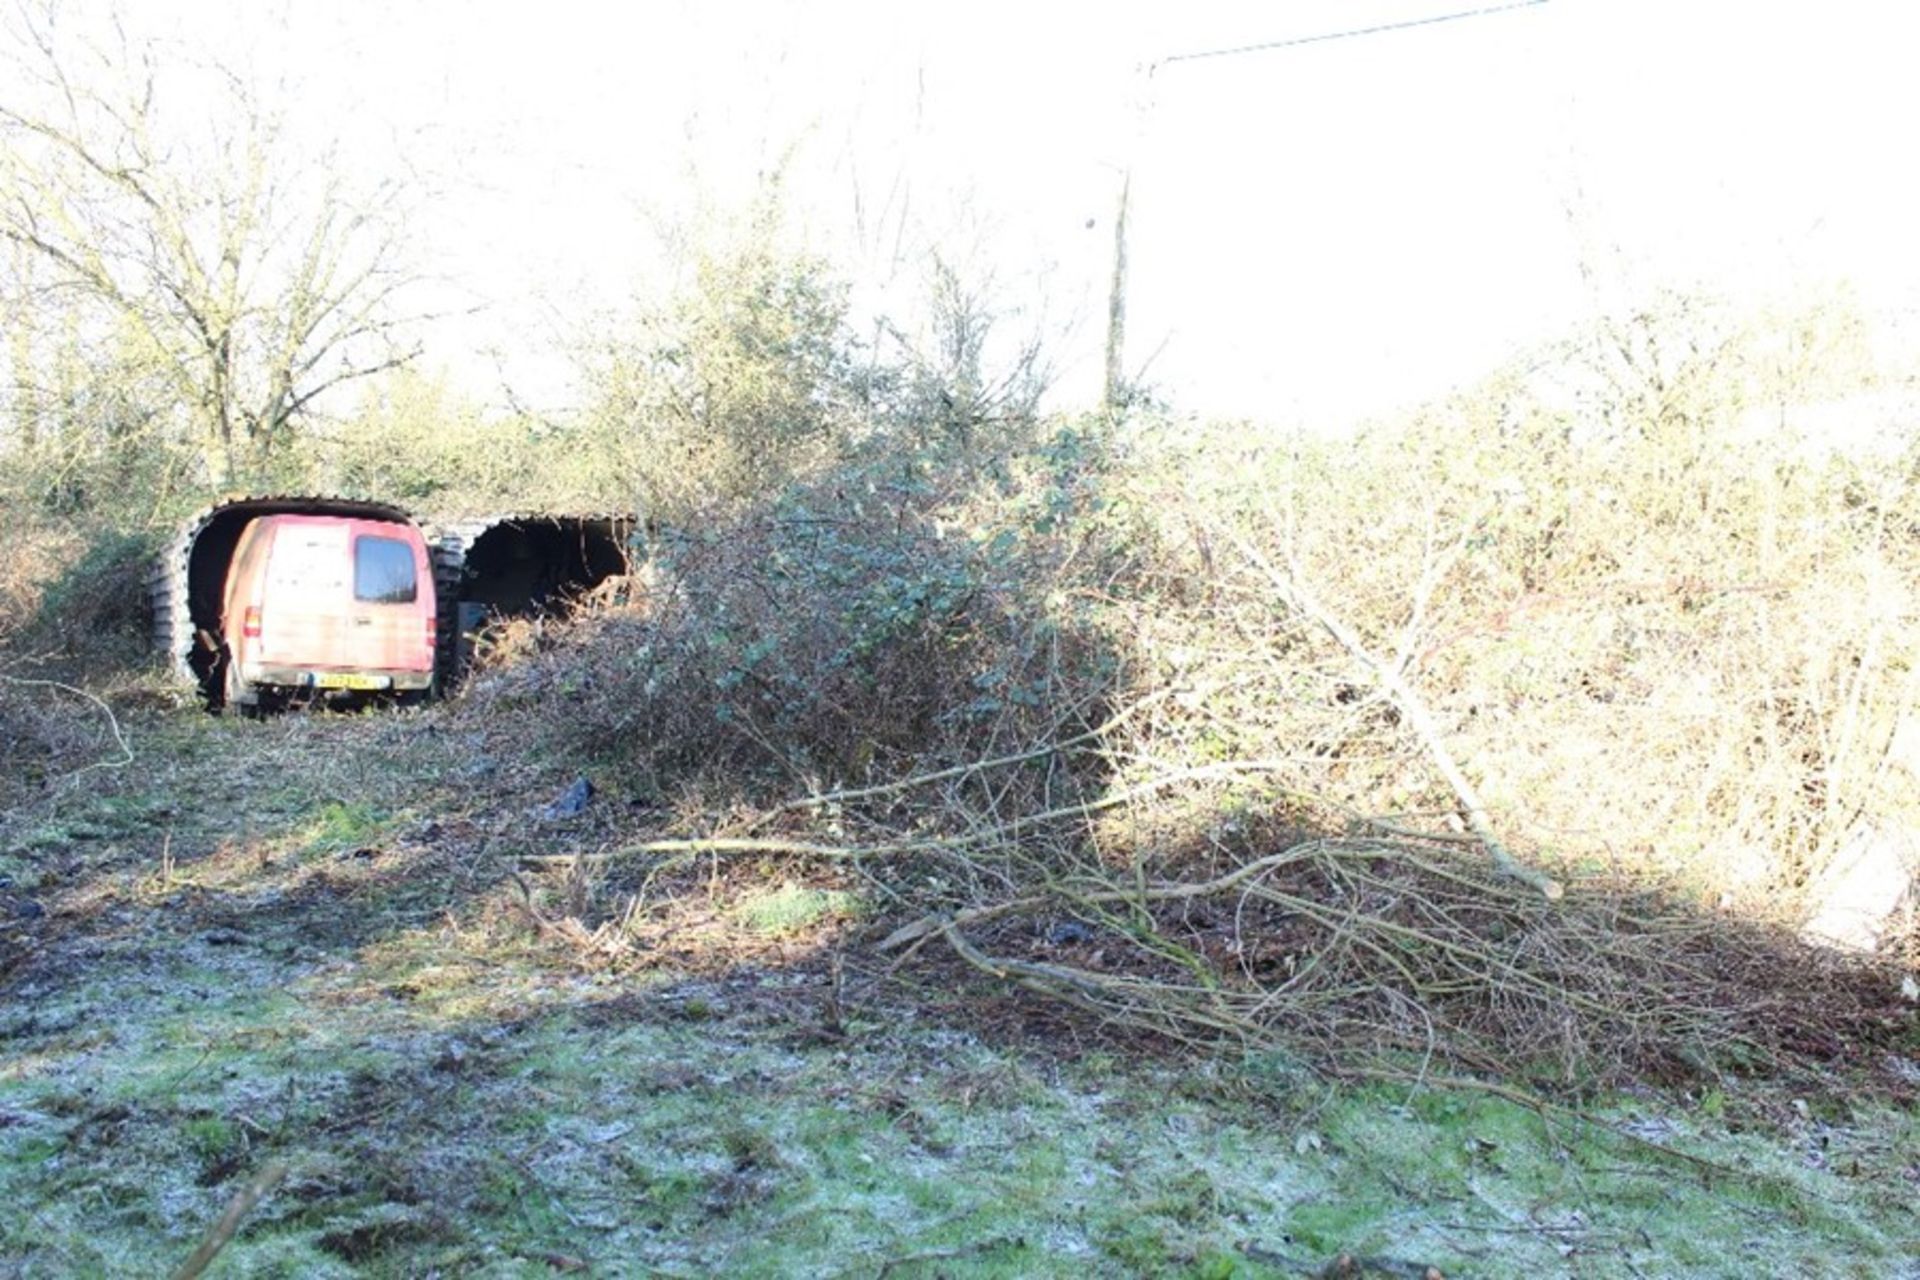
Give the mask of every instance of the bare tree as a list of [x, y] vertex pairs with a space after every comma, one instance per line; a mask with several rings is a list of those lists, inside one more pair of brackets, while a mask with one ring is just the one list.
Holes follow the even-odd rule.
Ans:
[[883, 317], [881, 327], [897, 349], [902, 398], [896, 409], [909, 423], [962, 443], [970, 441], [979, 427], [1032, 420], [1053, 379], [1053, 369], [1046, 350], [1044, 317], [1031, 317], [1002, 289], [990, 269], [962, 269], [935, 250], [929, 254], [918, 322], [904, 325]]
[[399, 183], [355, 191], [328, 154], [297, 155], [284, 116], [235, 70], [197, 62], [127, 33], [117, 20], [95, 38], [68, 30], [58, 9], [21, 7], [6, 20], [15, 54], [0, 65], [0, 233], [35, 263], [34, 305], [61, 308], [65, 335], [111, 347], [118, 361], [139, 365], [167, 402], [153, 407], [203, 450], [210, 479], [231, 485], [289, 444], [301, 418], [329, 388], [405, 364], [417, 354], [412, 321], [395, 303], [416, 279], [403, 263]]

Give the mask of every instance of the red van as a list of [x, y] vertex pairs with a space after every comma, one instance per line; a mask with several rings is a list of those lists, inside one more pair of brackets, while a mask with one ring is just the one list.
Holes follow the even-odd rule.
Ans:
[[434, 683], [437, 617], [430, 556], [420, 532], [410, 524], [377, 519], [321, 515], [274, 514], [255, 518], [242, 530], [226, 575], [222, 627], [226, 664], [224, 687], [228, 706], [255, 707], [265, 698], [306, 690], [328, 695], [387, 692], [422, 699]]

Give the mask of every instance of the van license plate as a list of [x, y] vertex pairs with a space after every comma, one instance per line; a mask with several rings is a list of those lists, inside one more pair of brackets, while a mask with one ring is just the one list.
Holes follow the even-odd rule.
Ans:
[[314, 687], [326, 689], [369, 690], [383, 690], [390, 686], [390, 677], [347, 673], [316, 673], [313, 680]]

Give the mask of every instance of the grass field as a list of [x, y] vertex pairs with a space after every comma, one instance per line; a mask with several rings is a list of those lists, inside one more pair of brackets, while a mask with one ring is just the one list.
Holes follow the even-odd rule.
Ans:
[[553, 821], [536, 812], [570, 778], [437, 712], [400, 716], [297, 716], [256, 724], [153, 710], [128, 717], [134, 764], [95, 772], [5, 816], [0, 869], [13, 910], [0, 939], [0, 1274], [159, 1275], [181, 1264], [236, 1192], [267, 1170], [284, 1172], [213, 1265], [214, 1275], [1308, 1275], [1349, 1254], [1407, 1276], [1433, 1265], [1449, 1276], [1920, 1276], [1920, 1125], [1892, 1102], [1796, 1095], [1779, 1084], [1609, 1094], [1579, 1118], [1468, 1086], [1335, 1082], [1279, 1058], [1205, 1059], [1134, 1041], [926, 961], [886, 972], [858, 886], [786, 867], [697, 866], [631, 896], [616, 921], [588, 929], [567, 907], [603, 887], [527, 856], [587, 850], [646, 812], [609, 790], [581, 818]]

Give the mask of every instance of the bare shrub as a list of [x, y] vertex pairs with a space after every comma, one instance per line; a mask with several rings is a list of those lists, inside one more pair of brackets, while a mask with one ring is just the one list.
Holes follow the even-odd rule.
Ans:
[[798, 244], [785, 226], [778, 174], [737, 217], [710, 221], [672, 236], [668, 248], [680, 275], [662, 295], [637, 300], [627, 316], [589, 344], [583, 372], [589, 389], [588, 434], [603, 467], [613, 472], [649, 514], [681, 524], [744, 507], [833, 457], [864, 420], [865, 388], [859, 344], [848, 328], [847, 287], [825, 259]]
[[1674, 404], [1629, 432], [1618, 405], [1587, 406], [1512, 376], [1353, 441], [1281, 440], [1231, 430], [1163, 442], [1131, 478], [1135, 503], [1162, 516], [1159, 574], [1187, 603], [1133, 615], [1143, 663], [1210, 689], [1206, 728], [1155, 742], [1163, 760], [1296, 757], [1279, 781], [1368, 814], [1452, 812], [1457, 806], [1393, 707], [1347, 651], [1278, 603], [1266, 564], [1294, 573], [1418, 687], [1499, 822], [1571, 865], [1649, 872], [1745, 910], [1793, 915], [1799, 891], [1867, 812], [1895, 821], [1920, 821], [1888, 748], [1915, 708], [1909, 637], [1919, 599], [1911, 474], [1899, 458], [1844, 455], [1782, 435], [1757, 437], [1739, 411], [1765, 330], [1739, 352], [1717, 344], [1715, 367], [1735, 371], [1713, 389], [1673, 374]]

